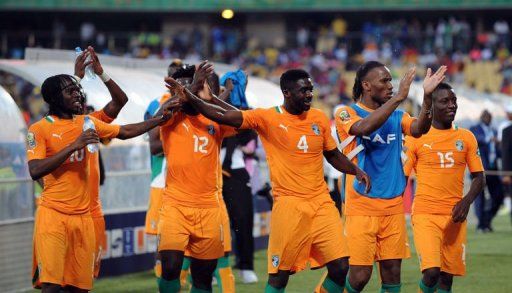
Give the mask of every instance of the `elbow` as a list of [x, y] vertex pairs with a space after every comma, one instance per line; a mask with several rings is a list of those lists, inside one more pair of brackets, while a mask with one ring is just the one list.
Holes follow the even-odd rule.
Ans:
[[121, 108], [122, 107], [123, 107], [127, 104], [128, 100], [128, 97], [125, 95], [124, 94], [120, 101]]
[[419, 138], [425, 133], [419, 132], [413, 132], [415, 131], [411, 132], [411, 136], [415, 138]]
[[41, 175], [38, 171], [31, 168], [30, 167], [29, 172], [30, 176], [33, 181], [37, 181], [37, 180], [41, 179], [42, 176]]
[[354, 125], [350, 128], [349, 133], [350, 135], [357, 136], [367, 136], [371, 134], [371, 129], [368, 127], [356, 125]]

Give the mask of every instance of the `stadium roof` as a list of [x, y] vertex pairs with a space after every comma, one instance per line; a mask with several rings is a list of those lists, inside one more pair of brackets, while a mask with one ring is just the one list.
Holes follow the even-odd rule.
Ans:
[[20, 1], [16, 0], [2, 0], [0, 4], [0, 9], [33, 10], [60, 10], [64, 11], [79, 10], [93, 10], [127, 12], [160, 11], [158, 12], [208, 11], [215, 12], [226, 8], [230, 8], [239, 11], [266, 11], [270, 12], [281, 11], [327, 11], [360, 10], [401, 10], [466, 9], [491, 9], [512, 8], [512, 1], [508, 0], [384, 0], [264, 0], [176, 0], [171, 1], [163, 0], [132, 1], [128, 0], [55, 0], [51, 1], [41, 0]]

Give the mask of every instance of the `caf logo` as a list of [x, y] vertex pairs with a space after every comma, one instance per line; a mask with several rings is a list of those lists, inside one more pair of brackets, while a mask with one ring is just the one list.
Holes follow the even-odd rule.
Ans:
[[214, 135], [215, 133], [215, 129], [213, 125], [208, 125], [207, 128], [207, 130], [210, 135]]

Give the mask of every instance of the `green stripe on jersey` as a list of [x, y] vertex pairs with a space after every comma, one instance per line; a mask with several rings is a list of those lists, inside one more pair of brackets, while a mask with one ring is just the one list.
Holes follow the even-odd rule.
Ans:
[[281, 106], [275, 106], [275, 110], [279, 113], [282, 114], [283, 112], [281, 108], [279, 107]]
[[151, 158], [151, 180], [152, 180], [161, 174], [163, 170], [162, 169], [163, 161], [164, 163], [165, 157], [162, 155], [152, 155]]
[[53, 123], [55, 122], [55, 119], [53, 117], [49, 116], [45, 116], [45, 118], [48, 122]]

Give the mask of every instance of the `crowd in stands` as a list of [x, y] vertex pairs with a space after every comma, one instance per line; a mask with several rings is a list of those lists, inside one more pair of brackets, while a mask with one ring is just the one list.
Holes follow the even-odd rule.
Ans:
[[[493, 24], [486, 27], [482, 21], [470, 22], [452, 17], [423, 23], [418, 20], [405, 20], [364, 22], [360, 27], [353, 27], [341, 17], [336, 17], [328, 25], [311, 27], [303, 26], [288, 28], [286, 39], [266, 40], [267, 45], [261, 40], [244, 34], [240, 27], [212, 26], [207, 33], [197, 27], [180, 30], [173, 35], [164, 35], [158, 32], [150, 32], [143, 26], [139, 32], [129, 35], [124, 46], [110, 47], [107, 34], [96, 29], [93, 23], [83, 23], [79, 32], [81, 44], [94, 44], [99, 52], [141, 58], [183, 58], [195, 63], [202, 59], [238, 65], [250, 74], [277, 82], [280, 75], [289, 68], [304, 68], [312, 74], [315, 82], [318, 105], [330, 108], [337, 104], [350, 102], [355, 69], [366, 60], [378, 60], [389, 65], [395, 78], [401, 76], [405, 69], [416, 64], [419, 79], [427, 67], [437, 68], [441, 63], [448, 66], [448, 81], [455, 84], [462, 84], [484, 92], [500, 92], [512, 96], [512, 79], [511, 34], [508, 21], [497, 19]], [[18, 85], [16, 90], [28, 98], [18, 101], [23, 110], [38, 119], [41, 107], [29, 101], [38, 94], [36, 89]], [[61, 38], [66, 30], [62, 22], [55, 22], [52, 36]], [[66, 46], [62, 41], [50, 42], [53, 47]]]

